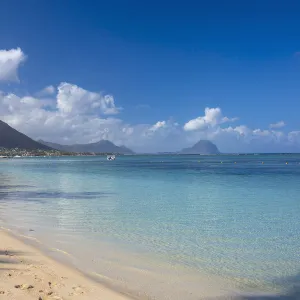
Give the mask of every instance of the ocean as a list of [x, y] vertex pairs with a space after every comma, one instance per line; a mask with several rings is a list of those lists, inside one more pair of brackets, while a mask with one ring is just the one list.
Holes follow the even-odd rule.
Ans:
[[114, 161], [108, 161], [103, 157], [19, 158], [0, 160], [0, 224], [38, 243], [52, 255], [56, 255], [105, 283], [130, 292], [138, 296], [159, 299], [198, 299], [197, 286], [201, 283], [217, 282], [222, 291], [233, 290], [241, 292], [281, 292], [300, 279], [300, 155], [269, 155], [171, 156], [120, 156]]

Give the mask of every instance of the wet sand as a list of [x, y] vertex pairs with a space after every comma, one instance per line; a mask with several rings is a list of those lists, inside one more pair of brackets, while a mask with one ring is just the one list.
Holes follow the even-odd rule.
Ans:
[[[139, 271], [138, 274], [134, 274], [134, 278], [139, 278], [136, 288], [139, 287], [140, 291], [139, 296], [135, 293], [127, 293], [122, 290], [111, 288], [88, 277], [76, 269], [61, 263], [47, 256], [40, 250], [24, 242], [14, 235], [8, 230], [0, 228], [0, 299], [4, 299], [23, 300], [27, 299], [44, 300], [67, 300], [71, 299], [94, 300], [131, 300], [136, 299], [140, 300], [151, 299], [207, 299], [211, 300], [238, 299], [249, 299], [247, 298], [240, 298], [238, 294], [226, 289], [224, 285], [222, 289], [219, 282], [208, 278], [199, 280], [197, 277], [191, 277], [188, 281], [190, 284], [184, 290], [174, 289], [175, 285], [168, 283], [164, 280], [156, 273], [157, 278], [153, 278], [149, 281], [149, 276], [144, 277], [143, 272]], [[155, 284], [151, 288], [161, 291], [155, 296], [151, 298], [147, 292], [147, 285]], [[187, 278], [178, 278], [178, 286], [182, 282], [186, 282]], [[122, 268], [120, 265], [120, 276], [123, 277]], [[141, 287], [144, 286], [145, 292], [141, 292]], [[174, 279], [170, 273], [168, 279]]]
[[27, 299], [46, 300], [88, 299], [127, 300], [131, 299], [130, 297], [109, 289], [87, 278], [75, 270], [61, 264], [49, 258], [36, 249], [20, 241], [5, 231], [0, 229], [0, 299], [6, 299], [23, 300]]

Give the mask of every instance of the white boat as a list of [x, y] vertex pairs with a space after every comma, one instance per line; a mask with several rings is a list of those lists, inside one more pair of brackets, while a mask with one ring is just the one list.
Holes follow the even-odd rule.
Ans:
[[107, 158], [107, 160], [111, 161], [109, 160], [115, 160], [115, 155], [108, 155]]
[[17, 155], [15, 156], [13, 157], [15, 158], [21, 158], [21, 156]]

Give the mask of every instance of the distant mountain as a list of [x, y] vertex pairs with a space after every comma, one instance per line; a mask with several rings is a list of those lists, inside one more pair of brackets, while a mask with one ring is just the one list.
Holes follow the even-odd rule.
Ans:
[[34, 150], [38, 149], [45, 150], [51, 150], [51, 147], [47, 146], [48, 145], [41, 144], [35, 141], [24, 134], [18, 131], [11, 127], [6, 123], [0, 120], [0, 147], [11, 149], [12, 148], [16, 148], [30, 150]]
[[196, 143], [196, 144], [189, 148], [185, 148], [179, 153], [182, 154], [200, 154], [207, 155], [214, 154], [218, 154], [220, 153], [216, 145], [211, 142], [207, 140], [200, 140], [200, 141]]
[[86, 152], [105, 153], [109, 153], [130, 154], [134, 154], [134, 152], [130, 149], [124, 146], [117, 146], [111, 142], [107, 140], [100, 140], [99, 142], [86, 144], [61, 145], [61, 144], [54, 143], [48, 142], [41, 140], [38, 141], [38, 142], [50, 147], [61, 151], [74, 152]]
[[69, 151], [65, 149], [67, 146], [68, 148], [68, 146], [57, 144], [58, 143], [47, 142], [40, 139], [41, 140], [36, 141], [39, 143], [52, 148], [60, 151]]

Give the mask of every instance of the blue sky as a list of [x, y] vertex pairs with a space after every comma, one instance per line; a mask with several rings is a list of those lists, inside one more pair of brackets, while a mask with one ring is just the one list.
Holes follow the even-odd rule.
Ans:
[[14, 49], [19, 47], [27, 57], [26, 62], [18, 70], [20, 82], [2, 83], [0, 87], [4, 92], [12, 92], [20, 96], [31, 95], [49, 85], [57, 86], [62, 82], [69, 82], [90, 91], [112, 94], [117, 105], [123, 108], [117, 118], [132, 126], [143, 124], [154, 124], [159, 121], [175, 120], [181, 125], [202, 115], [206, 107], [215, 108], [220, 107], [224, 116], [239, 117], [234, 126], [244, 125], [253, 129], [267, 129], [271, 123], [282, 121], [287, 125], [281, 129], [284, 133], [300, 130], [299, 114], [300, 108], [300, 10], [300, 1], [185, 1], [173, 3], [166, 1], [152, 1], [148, 3], [141, 1], [44, 1], [1, 1], [1, 11], [5, 12], [0, 19], [0, 49]]

